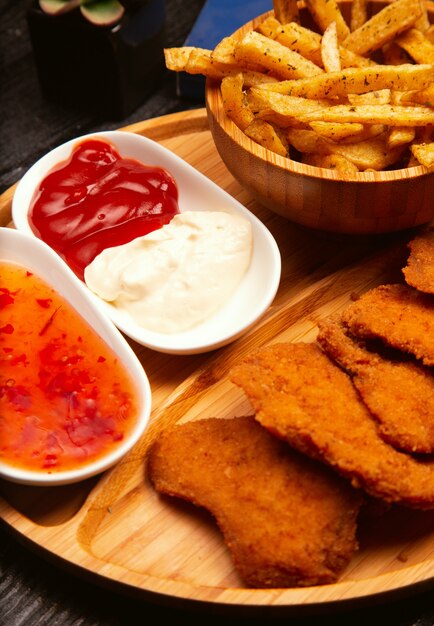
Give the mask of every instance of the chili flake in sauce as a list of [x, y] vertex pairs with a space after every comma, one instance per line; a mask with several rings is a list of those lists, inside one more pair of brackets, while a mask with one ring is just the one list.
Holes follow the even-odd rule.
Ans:
[[115, 354], [75, 310], [38, 276], [15, 264], [0, 261], [0, 460], [23, 469], [53, 472], [75, 469], [98, 459], [116, 447], [135, 423], [138, 411], [136, 395], [132, 381]]

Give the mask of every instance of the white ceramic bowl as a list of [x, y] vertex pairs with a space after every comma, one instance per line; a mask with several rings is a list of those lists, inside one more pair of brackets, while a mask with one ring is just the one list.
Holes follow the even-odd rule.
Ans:
[[0, 260], [17, 264], [36, 274], [63, 296], [117, 355], [120, 361], [131, 376], [135, 387], [138, 405], [138, 414], [136, 423], [117, 448], [98, 460], [75, 470], [61, 471], [50, 473], [22, 470], [0, 460], [0, 476], [17, 483], [37, 485], [61, 485], [79, 481], [102, 472], [115, 464], [133, 447], [145, 430], [148, 424], [151, 410], [151, 391], [148, 379], [143, 367], [127, 342], [104, 314], [95, 305], [94, 299], [89, 296], [89, 291], [53, 250], [37, 238], [2, 226], [0, 230]]
[[41, 181], [54, 166], [68, 157], [76, 144], [88, 137], [101, 137], [112, 143], [122, 156], [134, 158], [146, 164], [163, 167], [173, 176], [178, 186], [180, 211], [210, 211], [225, 210], [243, 216], [250, 221], [253, 231], [253, 252], [251, 264], [237, 291], [222, 309], [211, 318], [190, 330], [175, 334], [158, 333], [149, 331], [138, 325], [127, 315], [120, 312], [112, 305], [92, 294], [94, 300], [105, 314], [109, 316], [120, 330], [135, 341], [157, 351], [175, 354], [191, 354], [209, 351], [230, 343], [251, 328], [267, 309], [273, 300], [279, 285], [281, 272], [281, 260], [278, 247], [271, 234], [261, 221], [231, 196], [175, 154], [152, 140], [133, 133], [122, 131], [108, 131], [84, 136], [70, 141], [53, 150], [34, 164], [19, 182], [13, 199], [12, 216], [16, 229], [33, 234], [28, 221], [28, 212], [35, 190]]

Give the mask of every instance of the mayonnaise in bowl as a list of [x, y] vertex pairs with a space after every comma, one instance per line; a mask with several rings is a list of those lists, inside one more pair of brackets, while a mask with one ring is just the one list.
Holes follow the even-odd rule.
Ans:
[[125, 312], [141, 327], [159, 333], [179, 333], [190, 329], [210, 317], [226, 303], [236, 290], [250, 265], [253, 245], [251, 223], [243, 217], [223, 211], [204, 212], [188, 211], [174, 216], [170, 223], [155, 231], [122, 245], [105, 249], [86, 267], [84, 275], [87, 286], [99, 297], [109, 302], [117, 309]]

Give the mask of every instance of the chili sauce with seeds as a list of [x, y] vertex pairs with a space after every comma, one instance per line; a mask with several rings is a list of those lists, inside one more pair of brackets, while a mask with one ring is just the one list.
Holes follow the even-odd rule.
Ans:
[[69, 158], [55, 166], [41, 182], [32, 202], [29, 212], [29, 223], [34, 233], [52, 247], [67, 263], [79, 278], [83, 279], [84, 268], [104, 249], [121, 245], [157, 229], [170, 222], [173, 216], [179, 212], [178, 199], [178, 190], [175, 180], [165, 169], [144, 164], [135, 159], [122, 157], [108, 141], [94, 138], [85, 140], [75, 146]]
[[118, 446], [134, 425], [138, 414], [138, 403], [132, 380], [111, 349], [67, 302], [43, 280], [23, 267], [7, 262], [0, 262], [0, 459], [5, 463], [23, 469], [50, 473], [78, 468], [95, 461]]

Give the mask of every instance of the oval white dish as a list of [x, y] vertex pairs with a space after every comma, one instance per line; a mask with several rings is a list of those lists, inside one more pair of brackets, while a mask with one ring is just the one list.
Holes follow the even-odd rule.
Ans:
[[272, 235], [262, 222], [229, 194], [178, 156], [156, 142], [142, 136], [124, 131], [107, 131], [87, 135], [71, 140], [54, 149], [35, 163], [27, 172], [18, 184], [12, 203], [12, 217], [16, 228], [34, 236], [28, 220], [28, 212], [35, 190], [40, 182], [53, 167], [67, 158], [77, 143], [91, 137], [99, 137], [112, 143], [122, 156], [136, 159], [146, 164], [165, 168], [174, 178], [178, 186], [180, 211], [228, 211], [242, 216], [251, 222], [253, 234], [253, 251], [250, 266], [237, 290], [224, 307], [209, 319], [187, 331], [169, 334], [152, 332], [136, 324], [131, 317], [117, 309], [111, 304], [102, 300], [92, 293], [92, 297], [100, 308], [124, 334], [140, 344], [157, 351], [174, 354], [195, 354], [219, 348], [233, 341], [249, 330], [262, 316], [273, 301], [280, 282], [281, 270], [281, 261], [279, 249]]
[[100, 459], [79, 468], [72, 470], [48, 473], [24, 470], [8, 464], [0, 459], [0, 476], [14, 482], [42, 486], [67, 484], [83, 480], [107, 470], [119, 461], [137, 442], [145, 430], [149, 422], [152, 400], [150, 385], [142, 365], [127, 342], [104, 314], [95, 305], [94, 299], [89, 296], [90, 292], [52, 249], [36, 237], [11, 229], [1, 227], [0, 232], [0, 260], [21, 266], [33, 272], [50, 285], [70, 304], [116, 354], [121, 362], [132, 378], [136, 392], [138, 404], [138, 414], [134, 428], [128, 433], [118, 447]]

